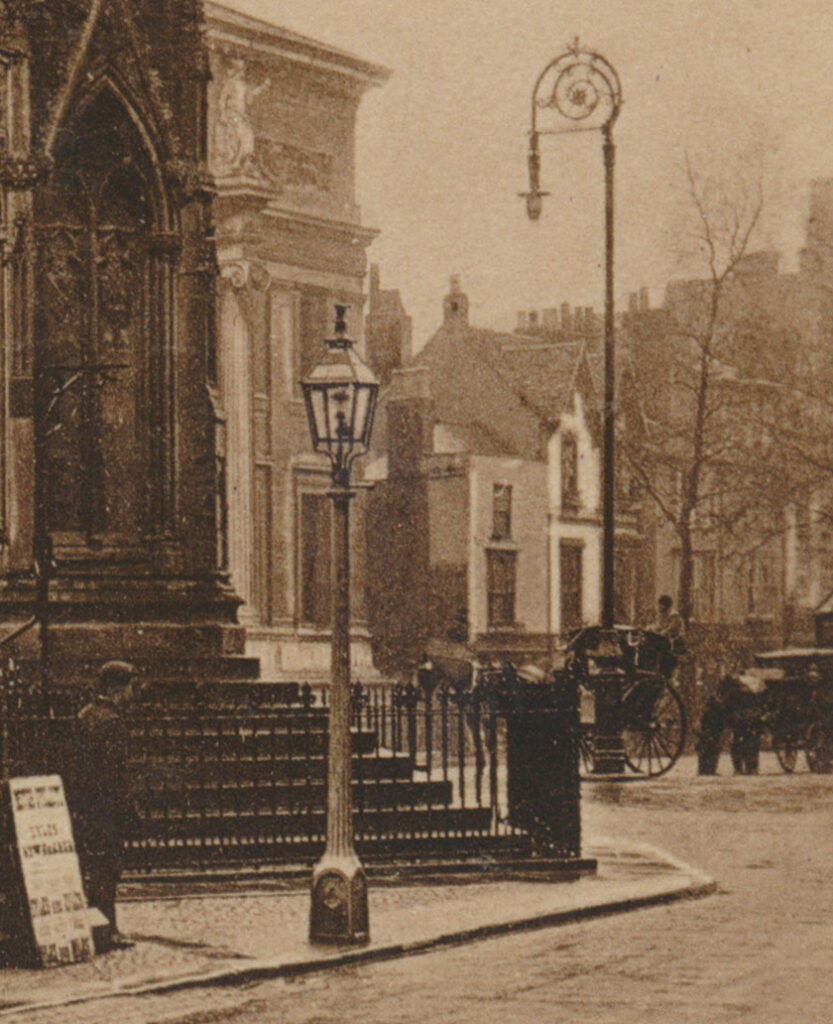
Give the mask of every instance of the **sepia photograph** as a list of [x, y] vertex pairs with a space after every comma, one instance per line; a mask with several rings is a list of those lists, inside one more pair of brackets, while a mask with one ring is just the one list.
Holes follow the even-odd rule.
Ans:
[[0, 1024], [534, 1024], [824, 1024], [833, 1003], [833, 596], [833, 7], [821, 0], [590, 0], [580, 7], [553, 0], [0, 0]]

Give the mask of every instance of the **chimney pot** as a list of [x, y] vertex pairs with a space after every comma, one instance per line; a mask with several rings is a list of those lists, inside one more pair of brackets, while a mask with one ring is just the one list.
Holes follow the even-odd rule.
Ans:
[[560, 307], [561, 315], [561, 326], [564, 333], [568, 336], [572, 334], [572, 312], [569, 303], [562, 303]]

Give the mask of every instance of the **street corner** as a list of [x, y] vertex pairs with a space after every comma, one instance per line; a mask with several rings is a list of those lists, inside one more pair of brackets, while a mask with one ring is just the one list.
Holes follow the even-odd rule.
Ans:
[[128, 935], [132, 943], [128, 948], [113, 949], [88, 961], [44, 970], [11, 967], [0, 970], [0, 1018], [85, 1003], [116, 996], [147, 993], [158, 990], [173, 981], [208, 974], [233, 960], [235, 954], [212, 948], [199, 942], [175, 942], [165, 938], [132, 932]]
[[714, 894], [718, 888], [718, 882], [704, 870], [686, 862], [668, 851], [652, 844], [606, 836], [599, 836], [588, 839], [587, 846], [588, 855], [595, 857], [598, 863], [598, 879], [604, 883], [616, 883], [632, 887], [634, 898], [638, 898], [640, 886], [649, 889], [659, 901], [680, 898], [692, 898]]

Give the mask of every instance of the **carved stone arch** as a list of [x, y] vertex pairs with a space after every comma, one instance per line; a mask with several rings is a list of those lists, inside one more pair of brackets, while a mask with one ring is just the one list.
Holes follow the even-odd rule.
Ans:
[[164, 170], [165, 160], [161, 138], [151, 113], [144, 104], [139, 103], [110, 67], [94, 77], [79, 91], [74, 100], [72, 117], [59, 131], [54, 149], [59, 149], [61, 135], [66, 131], [73, 132], [76, 124], [83, 119], [87, 111], [99, 101], [104, 94], [109, 92], [131, 121], [147, 155], [148, 163], [153, 173], [153, 189], [156, 200], [155, 208], [156, 216], [155, 230], [160, 233], [174, 230], [176, 226], [175, 204], [172, 204]]
[[112, 80], [102, 76], [79, 100], [72, 117], [55, 136], [52, 172], [33, 195], [37, 236], [35, 354], [37, 387], [41, 397], [39, 429], [43, 432], [47, 468], [47, 521], [60, 560], [61, 551], [108, 548], [118, 560], [120, 550], [133, 562], [149, 538], [167, 532], [171, 520], [172, 442], [169, 411], [172, 403], [171, 324], [173, 250], [159, 244], [160, 235], [169, 235], [171, 213], [157, 152], [134, 107], [126, 101]]

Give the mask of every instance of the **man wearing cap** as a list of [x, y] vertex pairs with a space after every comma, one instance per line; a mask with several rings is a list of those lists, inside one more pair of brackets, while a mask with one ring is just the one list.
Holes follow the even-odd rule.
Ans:
[[80, 859], [89, 904], [99, 910], [108, 919], [109, 927], [96, 934], [96, 951], [101, 952], [131, 944], [118, 934], [115, 912], [116, 890], [122, 866], [124, 840], [138, 817], [130, 795], [127, 759], [128, 735], [122, 713], [132, 696], [133, 665], [122, 661], [110, 661], [101, 668], [96, 696], [78, 712], [78, 744], [74, 788], [74, 814]]

